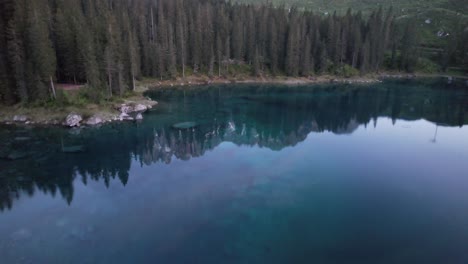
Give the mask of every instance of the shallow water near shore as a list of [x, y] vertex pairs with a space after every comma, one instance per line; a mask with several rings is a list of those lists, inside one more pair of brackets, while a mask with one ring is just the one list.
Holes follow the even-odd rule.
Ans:
[[0, 263], [334, 263], [468, 263], [468, 90], [463, 83], [432, 79], [416, 80], [390, 80], [379, 84], [361, 85], [332, 84], [295, 86], [267, 85], [219, 85], [191, 88], [183, 87], [151, 91], [146, 94], [160, 103], [141, 122], [108, 124], [100, 127], [69, 130], [55, 127], [0, 127]]

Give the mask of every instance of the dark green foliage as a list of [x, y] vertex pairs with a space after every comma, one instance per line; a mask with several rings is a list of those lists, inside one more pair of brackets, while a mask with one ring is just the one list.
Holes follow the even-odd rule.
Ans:
[[[283, 74], [291, 76], [309, 76], [318, 73], [340, 74], [346, 76], [354, 75], [357, 68], [362, 73], [379, 71], [385, 67], [409, 71], [415, 70], [418, 65], [418, 42], [417, 31], [410, 22], [400, 27], [391, 10], [387, 11], [380, 9], [374, 12], [365, 20], [360, 13], [354, 14], [350, 10], [344, 15], [319, 15], [313, 12], [269, 5], [251, 6], [233, 4], [229, 2], [210, 0], [42, 0], [2, 0], [0, 6], [0, 103], [28, 102], [48, 100], [52, 97], [51, 82], [85, 84], [91, 99], [97, 102], [105, 98], [122, 95], [134, 89], [136, 80], [143, 77], [164, 78], [185, 77], [187, 73], [224, 76], [236, 74], [237, 69], [252, 75]], [[454, 64], [467, 65], [467, 32], [461, 24], [458, 33], [450, 36], [449, 45], [438, 54], [442, 70]]]
[[401, 55], [400, 68], [409, 72], [414, 72], [418, 59], [418, 33], [416, 29], [414, 21], [410, 21], [406, 26], [403, 37], [401, 45]]

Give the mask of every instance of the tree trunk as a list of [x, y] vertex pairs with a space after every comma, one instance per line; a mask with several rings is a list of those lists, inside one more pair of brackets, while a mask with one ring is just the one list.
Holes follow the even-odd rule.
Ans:
[[153, 9], [151, 6], [151, 43], [154, 43], [154, 20]]
[[135, 91], [136, 90], [135, 81], [134, 72], [132, 72], [132, 90]]
[[109, 92], [109, 96], [112, 97], [112, 78], [111, 74], [110, 67], [108, 67], [108, 80]]
[[182, 67], [182, 71], [183, 79], [185, 79], [185, 59], [183, 59]]
[[56, 93], [54, 85], [52, 76], [50, 76], [50, 82], [51, 86], [52, 94], [54, 101], [56, 98]]

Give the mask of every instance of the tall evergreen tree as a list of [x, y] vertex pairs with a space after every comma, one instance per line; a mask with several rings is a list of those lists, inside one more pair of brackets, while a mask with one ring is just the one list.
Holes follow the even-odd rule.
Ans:
[[50, 38], [51, 34], [50, 31], [49, 18], [51, 17], [47, 2], [46, 0], [37, 0], [29, 4], [27, 13], [28, 15], [27, 24], [28, 28], [27, 33], [27, 47], [28, 51], [27, 76], [31, 89], [30, 93], [37, 99], [44, 100], [51, 96], [52, 92], [49, 86], [51, 81], [55, 75], [56, 67], [56, 56]]

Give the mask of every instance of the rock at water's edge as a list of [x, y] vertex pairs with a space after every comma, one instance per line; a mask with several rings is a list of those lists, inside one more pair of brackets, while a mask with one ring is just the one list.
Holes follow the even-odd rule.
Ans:
[[115, 107], [120, 113], [123, 113], [128, 114], [133, 113], [144, 112], [152, 108], [152, 105], [156, 105], [158, 103], [154, 101], [152, 101], [147, 104], [131, 102], [121, 104]]
[[133, 112], [143, 112], [149, 109], [148, 108], [148, 107], [142, 104], [138, 104], [133, 107]]
[[134, 120], [133, 117], [132, 117], [126, 113], [121, 113], [119, 117], [120, 121], [129, 120], [129, 121]]
[[80, 122], [82, 121], [82, 117], [78, 114], [74, 113], [70, 113], [66, 118], [65, 123], [66, 126], [71, 127], [80, 126]]
[[98, 125], [102, 123], [103, 123], [103, 121], [100, 117], [96, 116], [93, 116], [88, 119], [87, 119], [85, 123], [87, 124], [85, 125], [95, 126], [93, 125]]
[[16, 122], [26, 122], [28, 119], [28, 117], [24, 115], [16, 115], [13, 117], [13, 121]]
[[133, 110], [133, 109], [130, 105], [124, 104], [121, 105], [116, 109], [121, 113], [127, 114], [132, 112]]

